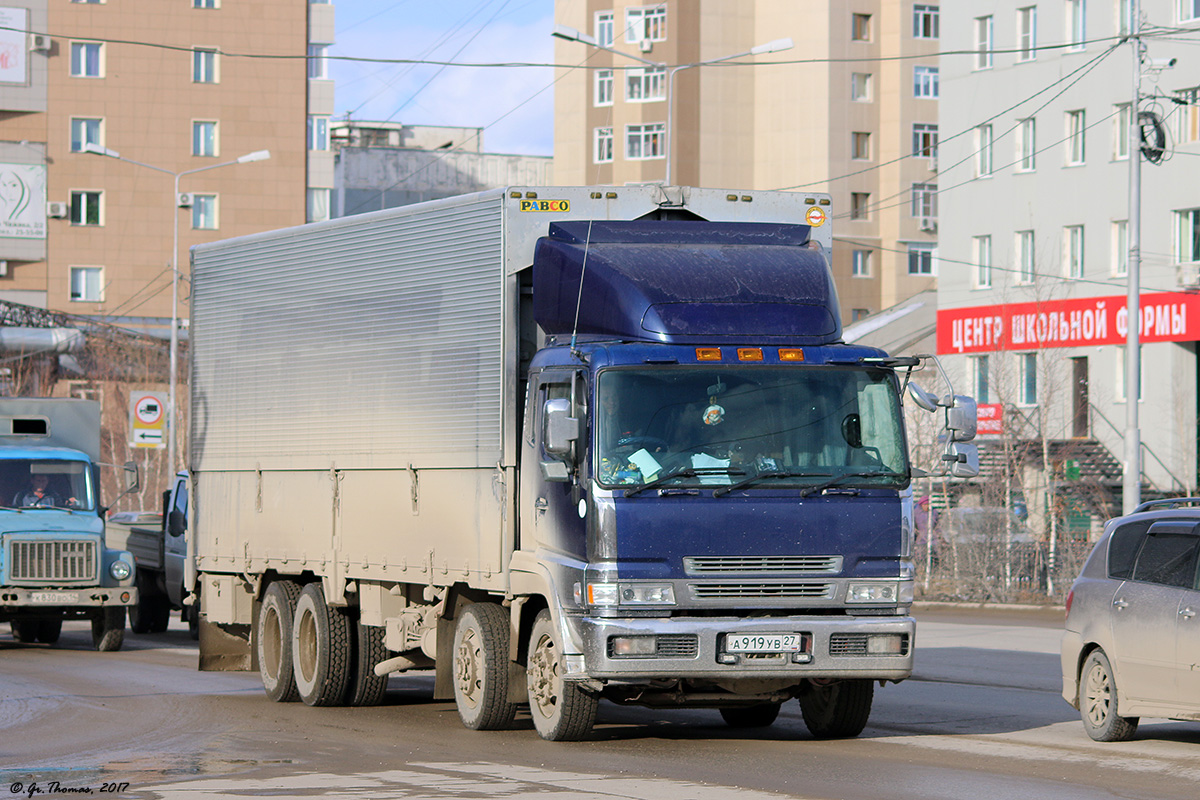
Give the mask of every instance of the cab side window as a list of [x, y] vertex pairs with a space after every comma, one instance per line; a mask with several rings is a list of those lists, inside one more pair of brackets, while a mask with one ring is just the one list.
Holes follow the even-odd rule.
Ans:
[[1193, 588], [1196, 574], [1197, 556], [1200, 551], [1200, 537], [1194, 535], [1152, 532], [1146, 538], [1134, 567], [1133, 580], [1180, 588]]

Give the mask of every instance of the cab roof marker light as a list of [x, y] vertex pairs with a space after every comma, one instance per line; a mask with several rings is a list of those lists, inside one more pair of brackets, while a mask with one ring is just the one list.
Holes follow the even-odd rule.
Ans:
[[763, 361], [763, 352], [761, 348], [738, 348], [737, 351], [738, 359], [741, 361]]
[[749, 203], [749, 202], [753, 202], [753, 197], [749, 195], [744, 195], [741, 197], [741, 201]]
[[806, 205], [815, 205], [818, 200], [814, 197], [805, 197], [804, 201]]
[[618, 195], [616, 191], [608, 191], [605, 196], [606, 199], [617, 199]]
[[732, 202], [736, 202], [738, 199], [738, 195], [734, 194], [728, 194], [726, 197], [727, 201]]
[[780, 348], [778, 352], [778, 357], [781, 362], [802, 362], [805, 360], [804, 351], [799, 348]]
[[699, 347], [695, 349], [697, 361], [718, 361], [722, 360], [722, 356], [720, 348], [705, 348]]
[[823, 198], [819, 201], [820, 205], [827, 206], [831, 205], [831, 200], [828, 198]]

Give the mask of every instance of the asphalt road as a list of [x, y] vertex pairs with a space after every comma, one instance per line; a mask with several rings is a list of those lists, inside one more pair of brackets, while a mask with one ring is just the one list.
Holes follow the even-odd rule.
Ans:
[[591, 799], [691, 800], [796, 798], [989, 800], [993, 798], [1187, 798], [1200, 797], [1200, 724], [1146, 720], [1130, 743], [1101, 745], [1086, 738], [1075, 711], [1059, 697], [1058, 613], [937, 609], [920, 610], [915, 678], [877, 691], [871, 723], [859, 739], [823, 743], [810, 738], [793, 701], [771, 728], [749, 732], [727, 729], [715, 711], [660, 711], [603, 704], [594, 737], [583, 743], [548, 743], [538, 738], [527, 718], [518, 730], [483, 734], [462, 728], [452, 703], [431, 701], [432, 676], [393, 677], [384, 707], [363, 709], [312, 709], [299, 704], [272, 704], [265, 698], [256, 674], [196, 672], [196, 649], [178, 622], [164, 635], [127, 636], [125, 650], [94, 654], [86, 627], [69, 623], [57, 647], [16, 644], [6, 631], [0, 635], [0, 797], [66, 797], [69, 790], [90, 790], [91, 795], [174, 799], [272, 797]]

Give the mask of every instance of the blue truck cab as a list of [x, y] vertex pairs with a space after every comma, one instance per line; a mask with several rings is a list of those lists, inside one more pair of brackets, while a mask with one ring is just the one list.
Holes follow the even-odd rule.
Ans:
[[[132, 555], [105, 547], [104, 507], [100, 504], [100, 407], [94, 400], [9, 398], [0, 400], [0, 621], [8, 621], [18, 642], [57, 642], [64, 619], [90, 619], [95, 649], [107, 652], [121, 648], [126, 607], [136, 602]], [[136, 490], [136, 469], [127, 464], [129, 490]]]

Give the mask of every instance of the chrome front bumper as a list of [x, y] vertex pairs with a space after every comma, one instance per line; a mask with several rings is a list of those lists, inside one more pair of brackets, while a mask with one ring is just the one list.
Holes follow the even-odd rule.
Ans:
[[51, 589], [7, 587], [0, 587], [0, 609], [27, 608], [31, 610], [42, 609], [58, 609], [62, 610], [95, 608], [109, 606], [131, 606], [137, 603], [137, 589], [132, 587], [102, 588], [98, 587]]

